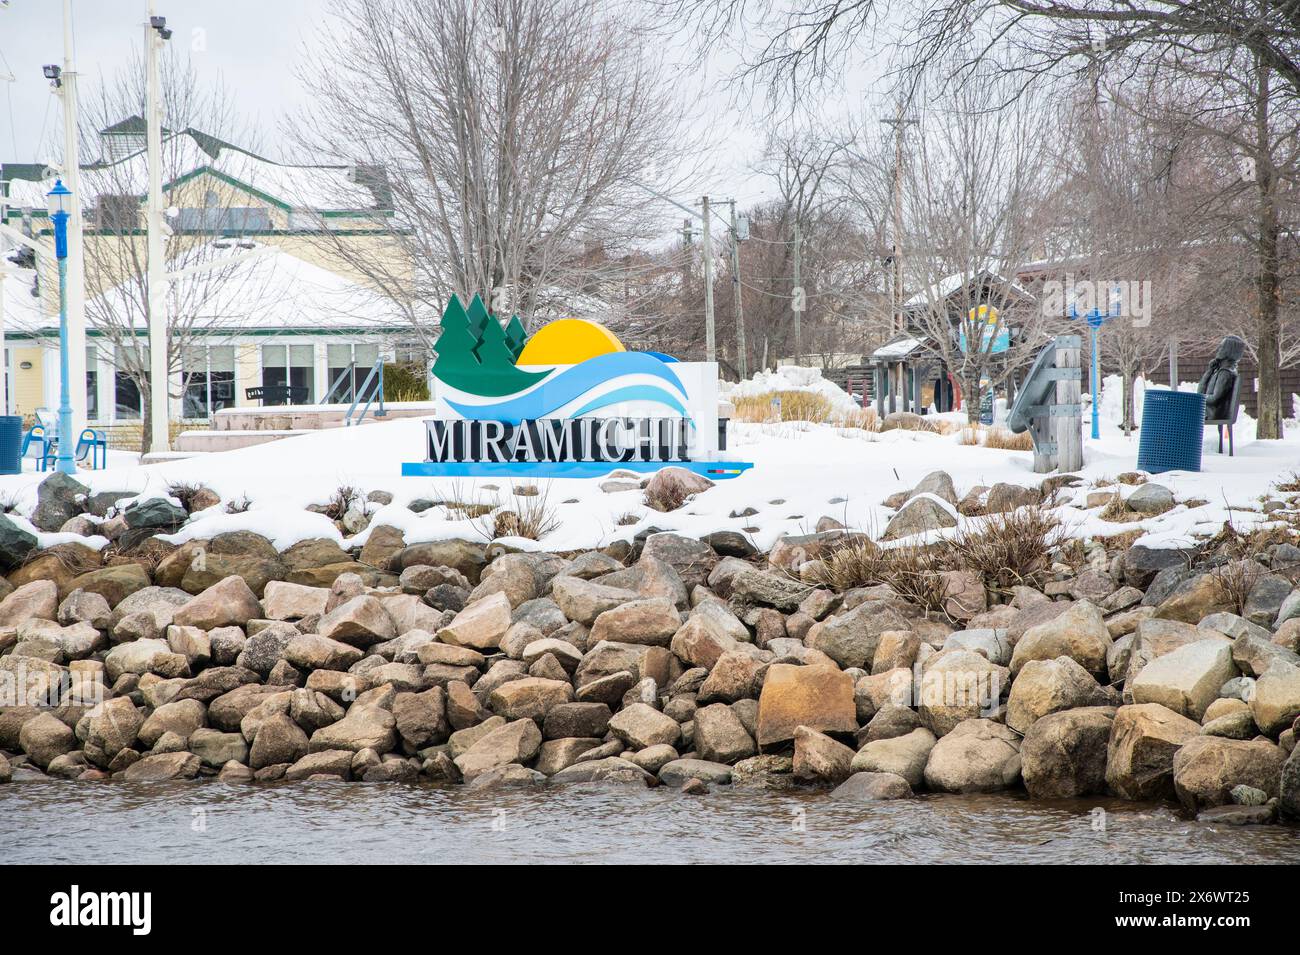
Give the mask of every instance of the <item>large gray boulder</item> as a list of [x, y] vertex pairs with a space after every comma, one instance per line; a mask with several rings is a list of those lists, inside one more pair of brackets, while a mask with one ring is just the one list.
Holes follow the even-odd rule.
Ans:
[[1104, 792], [1106, 783], [1107, 750], [1116, 710], [1111, 707], [1086, 707], [1054, 713], [1039, 719], [1025, 735], [1021, 745], [1022, 778], [1026, 789], [1033, 798], [1068, 798]]
[[1210, 638], [1185, 645], [1149, 662], [1127, 686], [1135, 703], [1158, 703], [1192, 719], [1199, 720], [1210, 703], [1218, 696], [1220, 687], [1239, 674], [1232, 660], [1231, 641], [1220, 638]]
[[1278, 734], [1292, 725], [1300, 715], [1300, 667], [1281, 661], [1276, 661], [1256, 680], [1254, 696], [1250, 701], [1251, 713], [1255, 723], [1263, 734], [1276, 738]]
[[935, 495], [927, 493], [909, 499], [890, 520], [882, 536], [883, 540], [892, 540], [958, 526], [955, 508]]
[[924, 727], [903, 736], [869, 742], [860, 749], [851, 761], [851, 772], [874, 772], [893, 773], [905, 779], [912, 788], [918, 788], [923, 780], [925, 770], [930, 754], [937, 742], [936, 736]]
[[974, 719], [962, 722], [938, 741], [930, 752], [924, 771], [925, 783], [930, 790], [964, 793], [996, 791], [1012, 787], [1020, 780], [1020, 736], [1006, 726], [987, 719]]
[[512, 763], [524, 764], [536, 755], [542, 743], [541, 733], [534, 720], [522, 719], [499, 726], [481, 737], [462, 754], [453, 760], [467, 782], [488, 771]]
[[21, 565], [29, 553], [36, 549], [38, 541], [35, 536], [17, 524], [6, 515], [0, 513], [0, 573], [6, 573]]
[[1278, 795], [1284, 755], [1279, 747], [1263, 739], [1237, 740], [1211, 736], [1199, 736], [1185, 743], [1175, 755], [1173, 762], [1173, 779], [1178, 799], [1189, 809], [1219, 806], [1232, 802], [1231, 789], [1242, 784], [1261, 790], [1270, 798]]
[[1034, 660], [1026, 663], [1014, 681], [1007, 702], [1007, 725], [1022, 735], [1040, 718], [1054, 712], [1085, 706], [1105, 705], [1108, 696], [1091, 674], [1071, 658], [1063, 656], [1053, 660]]
[[1012, 677], [1016, 676], [1029, 660], [1052, 660], [1062, 656], [1068, 656], [1099, 680], [1108, 672], [1106, 660], [1112, 641], [1100, 610], [1088, 601], [1078, 601], [1063, 613], [1025, 631], [1015, 644], [1010, 665]]
[[870, 669], [883, 631], [911, 629], [909, 624], [889, 601], [869, 600], [844, 613], [829, 617], [813, 625], [805, 640], [807, 645], [824, 653], [843, 668], [853, 667]]
[[83, 512], [77, 498], [89, 495], [89, 488], [63, 472], [54, 471], [42, 480], [37, 491], [37, 504], [31, 516], [32, 523], [40, 530], [47, 532], [58, 532], [67, 521]]

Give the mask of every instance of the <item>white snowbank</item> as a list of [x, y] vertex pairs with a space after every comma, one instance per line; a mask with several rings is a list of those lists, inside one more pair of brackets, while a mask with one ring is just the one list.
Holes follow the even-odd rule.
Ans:
[[[423, 421], [404, 419], [308, 434], [264, 445], [143, 467], [128, 460], [102, 471], [80, 471], [76, 477], [93, 490], [164, 495], [170, 482], [206, 484], [227, 501], [248, 497], [251, 509], [237, 515], [210, 508], [169, 539], [177, 542], [233, 530], [251, 530], [269, 537], [281, 550], [300, 540], [321, 536], [347, 545], [365, 543], [369, 531], [345, 539], [327, 518], [303, 508], [328, 501], [340, 486], [393, 493], [391, 505], [369, 504], [373, 527], [382, 524], [400, 528], [408, 543], [447, 538], [485, 539], [491, 520], [469, 519], [440, 505], [415, 514], [405, 506], [417, 498], [517, 507], [511, 484], [535, 484], [545, 496], [558, 525], [544, 540], [526, 546], [562, 551], [602, 546], [650, 526], [697, 536], [720, 530], [739, 530], [765, 549], [783, 535], [811, 533], [822, 516], [831, 516], [850, 527], [881, 533], [892, 513], [880, 503], [894, 492], [914, 487], [931, 470], [947, 470], [960, 496], [975, 486], [1007, 482], [1035, 487], [1044, 476], [1032, 473], [1032, 454], [958, 444], [958, 436], [899, 430], [882, 433], [809, 423], [731, 424], [728, 458], [754, 462], [754, 468], [701, 493], [676, 512], [660, 513], [646, 508], [640, 490], [606, 494], [599, 479], [473, 479], [400, 477], [401, 463], [424, 458]], [[1268, 520], [1258, 512], [1259, 498], [1300, 463], [1300, 432], [1291, 429], [1284, 441], [1255, 441], [1252, 429], [1240, 429], [1236, 456], [1219, 455], [1213, 429], [1207, 429], [1202, 472], [1168, 472], [1155, 477], [1182, 501], [1205, 501], [1133, 523], [1111, 523], [1070, 504], [1084, 502], [1093, 482], [1135, 469], [1140, 432], [1126, 437], [1108, 420], [1098, 441], [1085, 440], [1084, 485], [1064, 492], [1058, 513], [1076, 536], [1108, 536], [1141, 527], [1152, 545], [1175, 546], [1214, 532], [1229, 518], [1242, 530]], [[31, 514], [42, 473], [0, 477], [0, 497], [15, 500], [19, 514]], [[793, 379], [782, 369], [782, 386], [814, 383], [818, 376]], [[72, 535], [40, 535], [43, 547]], [[730, 517], [749, 508], [758, 512], [748, 517]], [[92, 546], [104, 546], [100, 537], [83, 539]]]
[[720, 394], [724, 399], [735, 396], [752, 397], [778, 391], [805, 391], [820, 394], [828, 399], [834, 411], [838, 413], [851, 413], [861, 407], [849, 394], [832, 382], [825, 379], [820, 368], [789, 365], [781, 366], [774, 372], [760, 371], [751, 378], [738, 383], [720, 382]]

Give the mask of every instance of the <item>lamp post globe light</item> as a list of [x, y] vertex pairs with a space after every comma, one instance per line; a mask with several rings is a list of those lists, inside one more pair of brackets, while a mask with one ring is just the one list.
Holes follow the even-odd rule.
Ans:
[[67, 296], [67, 256], [68, 252], [67, 229], [70, 216], [68, 208], [72, 194], [58, 178], [53, 188], [47, 195], [47, 205], [54, 231], [56, 260], [58, 264], [60, 319], [60, 403], [58, 413], [58, 432], [56, 466], [57, 471], [67, 474], [75, 474], [76, 468], [73, 452], [72, 413], [70, 394], [69, 367]]

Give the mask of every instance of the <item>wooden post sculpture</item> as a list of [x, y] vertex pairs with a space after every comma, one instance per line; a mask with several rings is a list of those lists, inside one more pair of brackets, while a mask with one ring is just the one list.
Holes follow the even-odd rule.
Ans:
[[1058, 469], [1063, 472], [1074, 471], [1082, 466], [1081, 362], [1081, 338], [1076, 335], [1061, 335], [1037, 355], [1008, 415], [1008, 428], [1015, 433], [1030, 432], [1034, 447], [1034, 472], [1045, 473]]

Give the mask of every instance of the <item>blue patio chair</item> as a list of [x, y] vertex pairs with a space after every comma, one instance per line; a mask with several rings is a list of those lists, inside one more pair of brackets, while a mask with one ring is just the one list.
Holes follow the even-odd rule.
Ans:
[[21, 454], [23, 458], [32, 457], [39, 461], [39, 470], [46, 470], [48, 461], [52, 460], [53, 454], [54, 439], [48, 433], [45, 425], [37, 423], [33, 425], [25, 435], [22, 443]]
[[107, 451], [107, 440], [105, 432], [90, 428], [84, 428], [81, 433], [74, 454], [75, 460], [79, 462], [85, 462], [89, 456], [91, 469], [100, 469], [106, 467]]

